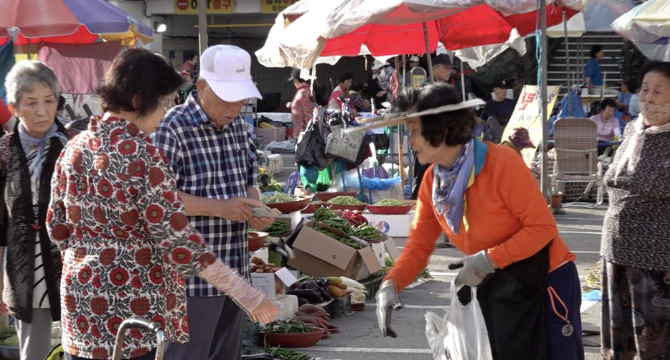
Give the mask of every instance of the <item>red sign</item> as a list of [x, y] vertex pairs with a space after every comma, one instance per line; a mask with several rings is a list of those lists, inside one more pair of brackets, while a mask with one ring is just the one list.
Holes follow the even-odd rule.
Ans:
[[177, 7], [181, 10], [185, 10], [187, 9], [189, 5], [188, 0], [178, 0], [177, 3]]

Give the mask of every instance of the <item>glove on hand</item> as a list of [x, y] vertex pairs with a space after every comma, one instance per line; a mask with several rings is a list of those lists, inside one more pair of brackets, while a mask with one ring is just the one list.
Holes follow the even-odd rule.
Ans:
[[261, 325], [272, 322], [279, 313], [279, 309], [270, 301], [266, 298], [265, 294], [251, 285], [239, 274], [221, 261], [218, 260], [201, 271], [198, 275], [209, 283], [228, 296], [238, 305], [246, 311], [253, 322], [260, 322]]
[[391, 321], [392, 309], [398, 309], [402, 307], [402, 305], [396, 293], [396, 286], [394, 280], [385, 280], [382, 285], [376, 296], [377, 304], [376, 313], [379, 327], [384, 337], [388, 336], [396, 338], [397, 336], [396, 332], [390, 327]]
[[451, 270], [461, 268], [456, 277], [455, 282], [456, 286], [467, 285], [473, 287], [479, 285], [487, 275], [493, 273], [495, 270], [485, 250], [483, 250], [475, 254], [466, 256], [457, 262], [449, 264], [448, 268]]

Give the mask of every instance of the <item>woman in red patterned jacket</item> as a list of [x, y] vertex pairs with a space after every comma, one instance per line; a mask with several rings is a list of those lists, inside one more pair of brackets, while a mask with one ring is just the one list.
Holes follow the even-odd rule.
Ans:
[[311, 120], [315, 106], [311, 98], [310, 93], [309, 85], [306, 80], [300, 77], [300, 69], [293, 69], [288, 80], [293, 83], [297, 90], [292, 101], [287, 104], [287, 107], [291, 110], [292, 116], [291, 137], [295, 139], [299, 137], [300, 133], [305, 131], [308, 122]]
[[[150, 319], [161, 324], [169, 341], [188, 342], [188, 329], [184, 287], [185, 277], [200, 276], [228, 296], [249, 313], [253, 321], [270, 322], [278, 312], [275, 306], [238, 274], [216, 258], [198, 232], [192, 228], [184, 212], [184, 207], [177, 193], [176, 182], [164, 156], [151, 142], [148, 135], [156, 129], [165, 112], [164, 105], [182, 81], [165, 60], [146, 50], [131, 49], [122, 53], [114, 60], [97, 92], [105, 112], [104, 117], [91, 118], [89, 130], [76, 137], [70, 142], [57, 161], [52, 182], [52, 194], [47, 220], [49, 234], [63, 254], [63, 272], [61, 290], [63, 345], [67, 359], [110, 359], [118, 326], [125, 319], [135, 316]], [[156, 340], [152, 335], [133, 330], [126, 335], [122, 353], [125, 359], [154, 359]]]

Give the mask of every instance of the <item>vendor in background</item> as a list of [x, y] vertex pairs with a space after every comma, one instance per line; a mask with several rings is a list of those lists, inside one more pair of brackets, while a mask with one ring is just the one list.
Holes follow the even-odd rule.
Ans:
[[[574, 255], [560, 236], [554, 219], [532, 173], [516, 153], [505, 147], [479, 141], [471, 134], [476, 122], [474, 113], [468, 108], [408, 119], [409, 143], [422, 163], [433, 164], [428, 170], [419, 191], [416, 214], [405, 247], [383, 282], [376, 296], [378, 324], [384, 336], [398, 336], [391, 327], [391, 307], [398, 303], [398, 294], [412, 282], [429, 261], [437, 236], [443, 231], [465, 256], [448, 267], [459, 270], [454, 283], [459, 287], [477, 287], [477, 296], [487, 328], [494, 359], [584, 360], [580, 314], [581, 290]], [[398, 100], [397, 108], [404, 112], [422, 111], [461, 102], [456, 91], [446, 84], [436, 83], [421, 88], [418, 92], [411, 89]], [[468, 302], [465, 296], [450, 300]]]
[[[330, 96], [328, 102], [328, 109], [335, 110], [341, 110], [343, 104], [342, 99], [347, 97], [350, 88], [353, 82], [353, 75], [348, 72], [344, 72], [339, 76], [338, 80], [338, 84], [333, 91]], [[357, 115], [356, 110], [350, 107], [353, 114]]]
[[494, 97], [486, 103], [481, 118], [487, 121], [489, 117], [495, 117], [503, 128], [507, 124], [513, 113], [516, 101], [508, 98], [507, 99], [508, 85], [506, 80], [494, 82], [493, 89]]
[[307, 124], [311, 119], [314, 111], [315, 106], [310, 95], [310, 90], [308, 82], [300, 77], [301, 70], [296, 68], [292, 70], [288, 81], [293, 83], [296, 89], [296, 92], [291, 102], [288, 102], [286, 106], [290, 109], [292, 114], [291, 137], [296, 140], [299, 137], [300, 133], [305, 131]]
[[530, 139], [529, 133], [527, 129], [523, 127], [514, 128], [513, 134], [509, 136], [507, 140], [505, 140], [500, 144], [510, 148], [522, 156], [521, 151], [526, 148], [535, 148], [535, 146]]
[[420, 60], [418, 56], [411, 56], [409, 60], [409, 69], [405, 72], [404, 81], [406, 87], [412, 87], [412, 82], [411, 75], [412, 69], [419, 67], [420, 67]]
[[356, 82], [358, 83], [353, 83], [349, 91], [350, 100], [350, 104], [355, 108], [357, 112], [371, 112], [371, 103], [362, 96], [361, 93], [363, 89], [363, 84]]
[[456, 70], [454, 69], [453, 64], [449, 55], [445, 54], [439, 54], [432, 59], [432, 63], [433, 77], [436, 82], [448, 82], [452, 76], [456, 75]]
[[637, 80], [633, 77], [632, 77], [620, 82], [621, 90], [615, 101], [617, 106], [621, 112], [628, 112], [631, 100], [633, 95], [637, 90]]
[[603, 84], [602, 73], [599, 60], [603, 57], [604, 53], [603, 47], [600, 45], [593, 45], [590, 50], [591, 58], [587, 63], [584, 69], [585, 83], [588, 86], [602, 86]]
[[368, 92], [370, 93], [371, 99], [374, 103], [376, 109], [382, 108], [382, 103], [387, 101], [387, 96], [386, 91], [384, 86], [386, 85], [384, 75], [381, 70], [389, 64], [386, 63], [375, 60], [375, 61], [371, 68], [371, 73], [368, 79]]
[[609, 143], [613, 141], [615, 136], [621, 136], [619, 121], [614, 117], [617, 107], [616, 103], [613, 99], [607, 98], [600, 102], [600, 113], [592, 116], [589, 118], [596, 124], [597, 130], [597, 139], [599, 144], [598, 149], [598, 155], [601, 155], [609, 145], [600, 145], [603, 143]]

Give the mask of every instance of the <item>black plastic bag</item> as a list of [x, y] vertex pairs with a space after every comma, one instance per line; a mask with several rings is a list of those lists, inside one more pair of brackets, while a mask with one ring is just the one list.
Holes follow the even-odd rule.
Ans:
[[296, 163], [305, 167], [314, 166], [321, 170], [328, 166], [329, 160], [325, 153], [326, 145], [325, 140], [318, 129], [314, 124], [314, 121], [312, 121], [305, 132], [301, 133], [297, 142], [295, 154]]

